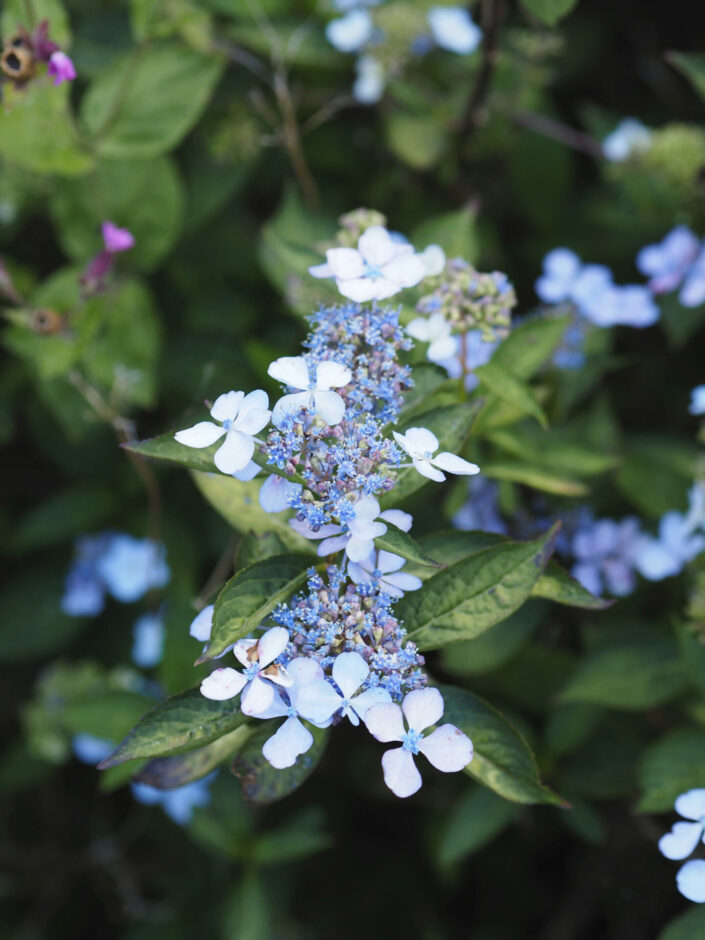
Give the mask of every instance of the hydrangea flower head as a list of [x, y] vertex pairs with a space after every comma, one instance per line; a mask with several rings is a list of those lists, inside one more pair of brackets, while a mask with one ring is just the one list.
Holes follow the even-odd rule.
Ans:
[[659, 522], [658, 538], [644, 533], [636, 547], [635, 564], [641, 574], [649, 580], [656, 581], [678, 574], [687, 563], [691, 561], [705, 549], [705, 535], [695, 531], [696, 527], [688, 517], [677, 511], [672, 511], [665, 514]]
[[571, 572], [573, 577], [592, 593], [599, 596], [605, 588], [612, 594], [619, 597], [627, 595], [634, 590], [636, 579], [634, 571], [635, 559], [641, 537], [638, 520], [630, 518], [617, 522], [610, 519], [594, 520], [588, 516], [574, 534], [571, 545], [571, 551], [575, 559]]
[[246, 395], [243, 391], [233, 391], [220, 395], [211, 408], [210, 413], [217, 423], [203, 421], [187, 429], [174, 433], [175, 441], [193, 448], [206, 448], [225, 436], [225, 440], [213, 457], [215, 465], [222, 473], [233, 474], [244, 469], [250, 462], [255, 448], [254, 435], [263, 429], [269, 421], [271, 413], [268, 409], [268, 397], [265, 391], [256, 390]]
[[328, 23], [325, 31], [327, 40], [339, 51], [347, 53], [357, 52], [369, 42], [372, 37], [374, 29], [370, 14], [364, 9], [352, 9], [343, 16], [335, 19]]
[[439, 442], [435, 435], [427, 429], [414, 427], [408, 429], [405, 433], [393, 432], [394, 437], [398, 444], [411, 457], [413, 465], [420, 474], [434, 481], [441, 482], [446, 479], [444, 471], [455, 474], [468, 475], [479, 473], [480, 469], [477, 465], [448, 452], [435, 453], [439, 447]]
[[637, 154], [643, 153], [649, 149], [652, 139], [651, 131], [639, 120], [630, 117], [622, 120], [617, 126], [603, 141], [602, 147], [604, 155], [610, 162], [622, 162]]
[[359, 238], [357, 248], [330, 248], [326, 253], [327, 263], [309, 268], [309, 272], [316, 278], [334, 278], [341, 294], [359, 303], [389, 298], [404, 288], [415, 286], [426, 276], [426, 267], [421, 256], [416, 254], [410, 244], [397, 242], [383, 226], [371, 226]]
[[459, 6], [434, 6], [428, 11], [427, 18], [434, 40], [442, 48], [460, 55], [466, 55], [475, 51], [482, 40], [482, 31], [475, 23], [467, 10]]
[[110, 538], [107, 548], [97, 560], [95, 568], [107, 591], [117, 600], [127, 603], [135, 602], [150, 589], [163, 587], [169, 581], [170, 571], [166, 562], [164, 546], [149, 539], [140, 540], [126, 534], [117, 534]]
[[53, 84], [56, 86], [68, 81], [72, 81], [76, 78], [77, 74], [75, 66], [70, 57], [64, 52], [57, 50], [52, 53], [48, 61], [48, 75], [54, 78]]
[[[473, 756], [473, 745], [469, 738], [452, 724], [444, 724], [428, 735], [422, 734], [426, 729], [439, 722], [443, 715], [444, 705], [442, 695], [437, 689], [427, 688], [408, 692], [400, 706], [394, 703], [375, 705], [368, 710], [365, 720], [368, 729], [377, 740], [384, 743], [399, 742], [401, 746], [386, 752], [382, 759], [385, 784], [398, 796], [404, 798], [412, 795], [420, 789], [423, 781], [414, 761], [414, 756], [421, 752], [435, 768], [443, 772], [458, 772], [469, 764]], [[404, 718], [408, 725], [405, 729]]]
[[636, 265], [640, 272], [649, 278], [649, 288], [656, 294], [672, 291], [679, 286], [697, 255], [700, 247], [699, 240], [687, 226], [679, 225], [666, 235], [660, 243], [645, 246], [639, 252], [636, 259]]

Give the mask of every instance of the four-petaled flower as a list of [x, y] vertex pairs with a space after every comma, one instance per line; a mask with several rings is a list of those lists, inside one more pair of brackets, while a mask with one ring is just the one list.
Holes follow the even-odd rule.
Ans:
[[395, 440], [411, 458], [414, 466], [419, 473], [432, 480], [439, 482], [446, 480], [444, 471], [455, 474], [466, 475], [472, 475], [480, 472], [480, 468], [475, 464], [449, 452], [442, 452], [434, 455], [439, 446], [439, 441], [432, 432], [424, 428], [411, 427], [405, 433], [393, 432]]
[[246, 395], [241, 391], [232, 391], [218, 396], [210, 411], [211, 416], [221, 424], [206, 421], [198, 423], [190, 428], [175, 433], [174, 437], [180, 443], [193, 448], [202, 448], [210, 446], [225, 435], [225, 440], [214, 456], [214, 464], [222, 473], [233, 474], [244, 469], [249, 463], [254, 452], [255, 444], [253, 436], [264, 428], [270, 419], [271, 413], [268, 409], [268, 395], [262, 390], [256, 390]]
[[309, 272], [316, 278], [335, 278], [340, 293], [358, 303], [385, 299], [394, 295], [404, 288], [415, 286], [426, 276], [426, 265], [422, 257], [414, 253], [413, 247], [408, 243], [394, 240], [388, 231], [381, 226], [371, 226], [359, 237], [357, 249], [346, 247], [331, 248], [326, 253], [327, 263], [309, 268]]
[[[365, 719], [368, 729], [376, 739], [384, 743], [401, 742], [401, 747], [386, 751], [382, 758], [385, 784], [398, 796], [404, 798], [412, 795], [419, 790], [422, 784], [422, 779], [413, 759], [419, 752], [423, 753], [433, 766], [443, 772], [457, 772], [466, 767], [473, 758], [473, 744], [462, 731], [450, 724], [444, 724], [425, 737], [422, 732], [442, 719], [444, 707], [443, 698], [437, 689], [428, 688], [411, 691], [405, 697], [401, 707], [393, 703], [375, 705], [368, 710]], [[404, 716], [408, 725], [408, 731], [404, 726]]]
[[[377, 581], [382, 590], [391, 597], [398, 598], [405, 592], [419, 589], [423, 582], [416, 576], [400, 571], [406, 560], [395, 554], [382, 550], [374, 551], [365, 559], [360, 562], [350, 562], [348, 566], [349, 577], [357, 584], [364, 584]], [[413, 520], [411, 514], [398, 510], [387, 510], [379, 516], [405, 532], [410, 530]]]
[[435, 313], [427, 317], [416, 318], [407, 325], [406, 330], [409, 335], [418, 340], [429, 343], [427, 357], [431, 362], [440, 363], [444, 360], [452, 358], [457, 354], [458, 344], [458, 338], [451, 334], [451, 326], [442, 313]]
[[335, 658], [332, 668], [332, 677], [340, 692], [336, 691], [332, 684], [321, 677], [310, 682], [300, 690], [297, 707], [299, 714], [315, 723], [327, 723], [338, 711], [355, 726], [359, 725], [373, 706], [391, 702], [391, 697], [388, 691], [379, 687], [370, 688], [362, 692], [358, 691], [369, 676], [369, 667], [361, 655], [355, 652], [343, 652]]
[[374, 549], [374, 539], [385, 534], [388, 528], [384, 523], [376, 521], [379, 517], [396, 524], [391, 515], [398, 511], [390, 510], [380, 514], [380, 505], [374, 497], [368, 496], [360, 499], [354, 504], [352, 516], [346, 521], [346, 527], [334, 524], [323, 525], [316, 532], [295, 518], [290, 520], [290, 525], [307, 539], [323, 539], [318, 548], [318, 555], [322, 557], [344, 549], [348, 558], [355, 563], [367, 559]]
[[289, 641], [288, 631], [282, 627], [273, 627], [266, 631], [259, 640], [249, 638], [238, 640], [234, 646], [234, 655], [245, 668], [242, 673], [230, 667], [215, 669], [200, 685], [201, 693], [208, 699], [220, 701], [232, 698], [242, 691], [241, 708], [243, 713], [250, 716], [258, 716], [271, 706], [275, 697], [275, 687], [272, 683], [285, 687], [290, 686], [292, 682], [285, 669], [274, 662], [284, 651]]
[[304, 357], [283, 357], [274, 361], [268, 368], [268, 375], [288, 386], [301, 391], [285, 395], [275, 403], [272, 415], [273, 424], [279, 427], [286, 418], [306, 408], [312, 415], [318, 415], [329, 426], [338, 425], [345, 415], [345, 400], [333, 389], [346, 386], [352, 379], [351, 371], [343, 364], [330, 360], [320, 362], [315, 368], [315, 380], [311, 380], [308, 363]]

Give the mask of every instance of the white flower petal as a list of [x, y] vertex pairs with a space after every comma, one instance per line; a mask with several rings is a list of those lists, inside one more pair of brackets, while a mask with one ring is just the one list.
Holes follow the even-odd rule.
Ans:
[[384, 575], [391, 574], [400, 570], [405, 563], [405, 559], [393, 553], [381, 551], [378, 554], [377, 563], [375, 567]]
[[402, 285], [389, 278], [383, 277], [378, 277], [371, 280], [375, 289], [375, 299], [379, 300], [383, 300], [395, 295], [402, 289]]
[[680, 795], [675, 802], [675, 809], [677, 813], [687, 819], [696, 820], [705, 819], [705, 788], [694, 788]]
[[350, 536], [345, 546], [345, 552], [350, 561], [359, 563], [369, 557], [374, 548], [374, 542], [370, 539], [360, 539], [354, 536]]
[[673, 860], [681, 860], [691, 855], [703, 835], [703, 826], [697, 822], [676, 822], [670, 832], [661, 837], [658, 844], [659, 851], [667, 858]]
[[302, 687], [297, 693], [297, 709], [300, 715], [317, 723], [327, 721], [341, 707], [342, 697], [335, 691], [330, 683], [323, 679], [315, 679]]
[[189, 631], [190, 635], [201, 642], [208, 642], [211, 636], [213, 619], [214, 605], [212, 604], [207, 606], [200, 611], [190, 624]]
[[262, 749], [262, 753], [272, 766], [278, 769], [283, 769], [294, 765], [299, 756], [309, 750], [313, 743], [313, 737], [310, 733], [297, 718], [289, 717], [281, 726], [275, 734], [266, 741]]
[[382, 758], [382, 763], [385, 785], [400, 798], [410, 797], [422, 787], [422, 779], [410, 752], [401, 747], [386, 751]]
[[323, 391], [327, 391], [333, 388], [337, 388], [345, 386], [350, 383], [352, 376], [350, 369], [343, 364], [336, 361], [328, 360], [319, 363], [316, 369], [316, 389]]
[[323, 557], [334, 554], [346, 548], [349, 538], [350, 537], [346, 534], [324, 539], [319, 545], [317, 551], [318, 557]]
[[333, 677], [345, 698], [350, 699], [361, 686], [369, 674], [369, 667], [361, 655], [355, 652], [343, 652], [337, 656], [333, 663], [332, 672]]
[[277, 475], [271, 474], [264, 482], [259, 492], [259, 504], [266, 512], [276, 513], [286, 510], [290, 505], [289, 500], [300, 493], [302, 486]]
[[209, 414], [217, 421], [223, 422], [227, 420], [233, 420], [237, 414], [241, 404], [245, 397], [245, 393], [241, 391], [230, 391], [219, 396], [214, 403]]
[[341, 247], [337, 248], [329, 249], [326, 253], [329, 268], [336, 279], [344, 280], [357, 279], [362, 277], [364, 272], [364, 262], [358, 251], [352, 248]]
[[351, 702], [351, 706], [364, 722], [369, 709], [379, 704], [391, 703], [391, 695], [384, 688], [376, 687], [365, 691], [354, 697]]
[[387, 574], [381, 581], [387, 593], [391, 596], [402, 596], [404, 593], [420, 589], [423, 585], [423, 581], [417, 576], [403, 572]]
[[388, 231], [382, 226], [376, 225], [368, 228], [360, 237], [358, 243], [358, 250], [363, 259], [372, 267], [379, 267], [384, 265], [397, 255], [399, 247], [392, 239]]
[[407, 428], [403, 436], [405, 442], [398, 441], [411, 454], [415, 453], [420, 456], [435, 453], [439, 446], [438, 438], [426, 428], [418, 427]]
[[310, 540], [314, 540], [339, 535], [342, 531], [340, 526], [331, 524], [321, 526], [316, 532], [310, 528], [306, 522], [301, 521], [294, 517], [289, 520], [289, 525], [297, 532]]
[[441, 470], [434, 467], [430, 460], [426, 459], [421, 459], [416, 457], [412, 457], [412, 461], [415, 468], [419, 473], [427, 478], [437, 482], [442, 482], [446, 479], [445, 475]]
[[344, 417], [346, 408], [344, 399], [335, 391], [316, 391], [312, 393], [314, 402], [315, 412], [327, 425], [332, 426], [339, 424]]
[[386, 510], [379, 515], [380, 518], [387, 522], [391, 523], [404, 532], [409, 532], [413, 523], [413, 516], [409, 513], [394, 509]]
[[433, 337], [433, 332], [431, 328], [431, 323], [429, 319], [424, 317], [420, 317], [413, 320], [406, 325], [405, 329], [408, 334], [414, 338], [424, 342], [430, 342]]
[[329, 278], [334, 276], [332, 269], [328, 263], [324, 263], [319, 265], [311, 266], [308, 269], [309, 273], [314, 277], [319, 279], [324, 278]]
[[310, 381], [308, 365], [304, 357], [281, 357], [270, 364], [268, 371], [269, 375], [283, 384], [298, 389], [305, 390], [310, 387]]
[[439, 721], [443, 714], [444, 704], [441, 693], [435, 688], [427, 688], [410, 691], [405, 697], [402, 704], [402, 709], [406, 718], [409, 728], [419, 732]]
[[283, 717], [287, 716], [289, 707], [284, 701], [277, 691], [275, 691], [274, 697], [270, 706], [265, 711], [252, 716], [253, 717], [259, 720], [265, 720], [273, 718]]
[[458, 772], [469, 764], [473, 756], [473, 745], [469, 738], [452, 724], [444, 724], [419, 742], [419, 749], [435, 768], [443, 772]]
[[374, 280], [368, 277], [361, 277], [352, 279], [337, 279], [336, 283], [341, 294], [357, 303], [364, 303], [377, 298], [377, 290]]
[[426, 275], [426, 268], [423, 260], [419, 255], [408, 253], [399, 255], [388, 262], [382, 267], [382, 272], [385, 277], [402, 287], [411, 287], [417, 285]]
[[433, 244], [428, 246], [421, 254], [427, 276], [435, 276], [440, 274], [444, 270], [446, 263], [446, 258], [445, 253], [439, 245]]
[[305, 657], [298, 657], [287, 664], [287, 671], [293, 682], [293, 687], [289, 694], [294, 696], [300, 688], [316, 679], [322, 679], [324, 674], [320, 665], [313, 659]]
[[227, 667], [215, 670], [202, 681], [200, 688], [202, 695], [210, 700], [221, 701], [233, 698], [240, 692], [246, 683], [245, 677], [235, 669]]
[[255, 478], [261, 469], [252, 459], [243, 469], [235, 472], [232, 476], [242, 482], [248, 482]]
[[224, 442], [214, 455], [214, 464], [222, 473], [231, 474], [243, 469], [250, 461], [254, 452], [255, 445], [253, 439], [247, 435], [235, 430], [227, 431]]
[[678, 889], [682, 895], [691, 901], [697, 903], [705, 903], [705, 860], [699, 859], [687, 861], [679, 871], [676, 877]]
[[272, 704], [275, 694], [275, 690], [273, 685], [257, 676], [247, 685], [242, 695], [241, 702], [241, 709], [244, 715], [255, 716], [266, 711]]
[[458, 344], [457, 336], [449, 335], [436, 338], [431, 342], [427, 351], [427, 357], [431, 362], [440, 363], [456, 355]]
[[311, 404], [311, 393], [308, 391], [303, 391], [286, 395], [279, 399], [274, 406], [271, 417], [272, 423], [275, 427], [280, 427], [285, 419], [293, 415], [297, 415], [303, 408], [310, 408]]
[[[258, 642], [255, 638], [249, 637], [247, 638], [242, 638], [236, 641], [233, 647], [233, 652], [238, 661], [245, 667], [250, 666], [257, 659], [251, 659], [248, 654], [252, 647], [256, 647]], [[256, 657], [257, 650], [255, 650], [253, 655]]]
[[189, 447], [196, 448], [203, 448], [211, 445], [226, 433], [224, 428], [207, 421], [197, 423], [197, 424], [187, 429], [176, 432], [173, 436], [177, 442]]
[[270, 664], [283, 653], [289, 641], [289, 633], [287, 629], [283, 627], [272, 627], [265, 632], [258, 642], [258, 656], [260, 667], [263, 668]]
[[366, 725], [371, 734], [379, 741], [386, 743], [393, 741], [401, 741], [405, 733], [401, 708], [392, 702], [371, 707], [367, 712], [365, 718]]
[[249, 435], [258, 434], [267, 424], [271, 416], [271, 411], [262, 409], [252, 409], [245, 413], [241, 413], [233, 424], [233, 429]]
[[437, 467], [444, 471], [455, 474], [462, 475], [473, 475], [480, 472], [479, 466], [449, 452], [441, 452], [432, 459], [432, 463]]

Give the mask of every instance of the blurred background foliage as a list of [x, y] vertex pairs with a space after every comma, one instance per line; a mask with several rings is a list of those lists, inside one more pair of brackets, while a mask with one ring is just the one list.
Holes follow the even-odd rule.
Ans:
[[[594, 0], [479, 0], [472, 12], [485, 31], [483, 47], [473, 56], [408, 55], [409, 39], [430, 4], [417, 0], [390, 0], [385, 7], [394, 69], [381, 103], [364, 108], [351, 97], [352, 60], [326, 43], [324, 27], [335, 11], [312, 0], [10, 0], [1, 7], [2, 35], [48, 18], [52, 37], [72, 54], [79, 76], [74, 84], [4, 84], [0, 125], [0, 286], [7, 301], [0, 380], [0, 435], [4, 446], [1, 539], [7, 578], [0, 594], [0, 658], [4, 666], [0, 901], [4, 935], [21, 940], [90, 937], [149, 940], [402, 936], [483, 940], [695, 940], [705, 935], [702, 909], [683, 910], [670, 866], [654, 849], [675, 795], [705, 781], [705, 651], [682, 624], [690, 585], [675, 580], [646, 587], [606, 612], [576, 612], [535, 599], [489, 635], [432, 657], [435, 671], [492, 698], [533, 744], [546, 781], [572, 804], [572, 811], [511, 803], [467, 780], [440, 779], [409, 804], [393, 803], [378, 779], [378, 750], [340, 729], [311, 780], [286, 801], [252, 809], [226, 769], [211, 786], [212, 800], [180, 828], [160, 810], [133, 801], [122, 767], [101, 776], [71, 756], [75, 734], [118, 741], [157, 697], [195, 685], [194, 644], [185, 630], [215, 568], [268, 553], [255, 536], [238, 534], [200, 498], [187, 474], [130, 461], [118, 443], [175, 427], [224, 389], [258, 387], [272, 358], [293, 354], [306, 330], [302, 317], [326, 292], [305, 273], [336, 233], [338, 215], [360, 205], [375, 207], [420, 248], [433, 241], [487, 270], [505, 270], [515, 285], [522, 315], [537, 305], [533, 284], [546, 251], [562, 243], [633, 281], [635, 252], [681, 222], [705, 232], [705, 130], [702, 125], [704, 72], [692, 4]], [[482, 443], [499, 469], [501, 501], [507, 512], [528, 501], [526, 482], [559, 514], [586, 492], [599, 514], [638, 514], [648, 525], [671, 508], [683, 508], [698, 456], [685, 406], [690, 388], [702, 381], [702, 308], [688, 315], [664, 307], [661, 325], [602, 336], [582, 373], [554, 374], [543, 401], [556, 428], [544, 436], [534, 424]], [[165, 541], [172, 577], [165, 593], [129, 607], [111, 602], [97, 620], [68, 617], [59, 604], [77, 535], [116, 529]], [[79, 277], [100, 246], [100, 223], [107, 219], [134, 232], [135, 250], [120, 257], [105, 290], [85, 297]], [[163, 661], [145, 673], [130, 665], [133, 620], [162, 603], [167, 628]], [[618, 164], [603, 160], [600, 140], [630, 113], [654, 129], [654, 144], [642, 158]], [[415, 506], [421, 531], [441, 510], [448, 520], [466, 493], [459, 485], [441, 505]], [[588, 471], [586, 449], [607, 457]]]

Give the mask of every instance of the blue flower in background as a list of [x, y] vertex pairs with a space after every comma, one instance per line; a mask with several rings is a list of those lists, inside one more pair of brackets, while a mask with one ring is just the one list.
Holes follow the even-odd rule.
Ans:
[[454, 527], [466, 531], [479, 531], [502, 534], [507, 533], [507, 527], [500, 515], [498, 505], [498, 484], [481, 475], [469, 478], [468, 485], [468, 501], [453, 517], [452, 522]]
[[366, 10], [358, 9], [352, 9], [342, 17], [337, 18], [329, 22], [326, 28], [326, 37], [331, 44], [341, 52], [350, 53], [359, 51], [369, 42], [373, 35], [374, 27], [370, 15]]
[[699, 252], [700, 244], [694, 233], [687, 226], [679, 225], [666, 235], [660, 243], [648, 245], [640, 250], [636, 258], [636, 266], [641, 273], [650, 278], [649, 287], [655, 294], [673, 291], [681, 284], [686, 274]]
[[602, 147], [604, 155], [610, 162], [623, 162], [635, 155], [647, 151], [651, 145], [651, 131], [639, 120], [630, 117], [622, 120], [612, 132], [603, 140]]
[[83, 763], [94, 766], [99, 763], [113, 751], [115, 746], [113, 742], [98, 737], [87, 733], [79, 733], [72, 738], [72, 747], [74, 755], [77, 759]]
[[688, 410], [691, 415], [700, 415], [705, 414], [705, 385], [701, 385], [693, 389], [691, 393], [691, 401]]
[[217, 775], [217, 771], [201, 779], [172, 789], [162, 790], [143, 783], [132, 782], [131, 787], [133, 795], [137, 801], [147, 805], [159, 805], [170, 818], [179, 825], [185, 825], [190, 822], [195, 808], [208, 806], [211, 798], [210, 785]]
[[573, 577], [592, 593], [599, 596], [605, 589], [615, 596], [625, 596], [632, 592], [636, 584], [634, 568], [636, 551], [641, 535], [640, 524], [636, 518], [628, 518], [619, 522], [609, 519], [595, 520], [589, 517], [585, 517], [572, 538], [570, 549], [575, 561], [571, 571]]
[[378, 59], [368, 54], [364, 54], [358, 57], [355, 64], [356, 77], [352, 89], [354, 98], [362, 104], [375, 104], [381, 99], [384, 93], [386, 82], [386, 75], [384, 67]]
[[467, 10], [459, 6], [448, 7], [442, 6], [434, 6], [428, 11], [427, 18], [433, 37], [438, 46], [449, 51], [462, 55], [470, 54], [476, 50], [482, 40], [482, 30], [475, 23]]
[[132, 658], [136, 665], [142, 668], [150, 668], [162, 661], [165, 636], [165, 626], [161, 616], [157, 614], [144, 614], [134, 623], [133, 634]]

